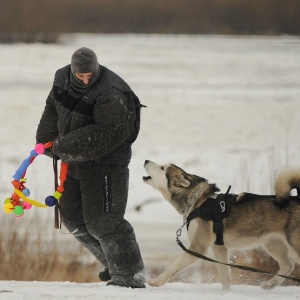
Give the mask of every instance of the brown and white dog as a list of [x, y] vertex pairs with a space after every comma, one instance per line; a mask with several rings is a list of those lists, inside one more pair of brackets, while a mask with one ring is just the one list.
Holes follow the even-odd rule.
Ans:
[[[265, 249], [278, 263], [280, 268], [278, 274], [287, 276], [293, 271], [295, 263], [300, 263], [300, 196], [290, 196], [291, 189], [300, 187], [300, 171], [291, 171], [283, 173], [277, 177], [275, 184], [276, 197], [267, 197], [256, 195], [249, 201], [244, 200], [244, 193], [238, 195], [236, 200], [240, 205], [232, 205], [230, 213], [223, 221], [224, 227], [224, 245], [215, 245], [216, 235], [213, 231], [213, 222], [197, 217], [190, 222], [188, 233], [190, 243], [189, 250], [205, 255], [210, 247], [216, 260], [225, 263], [229, 263], [229, 253], [231, 249], [241, 250], [259, 248]], [[180, 168], [172, 164], [162, 165], [146, 160], [144, 166], [148, 176], [143, 177], [144, 182], [160, 192], [167, 201], [186, 219], [189, 214], [209, 198], [214, 196], [219, 190], [215, 184], [211, 184], [205, 179], [196, 175], [189, 174]], [[198, 258], [184, 252], [172, 262], [160, 276], [147, 282], [151, 286], [162, 286], [180, 270], [194, 263]], [[229, 267], [217, 263], [218, 276], [223, 288], [230, 289], [230, 282]], [[260, 285], [264, 289], [271, 289], [283, 282], [284, 278], [275, 276]]]

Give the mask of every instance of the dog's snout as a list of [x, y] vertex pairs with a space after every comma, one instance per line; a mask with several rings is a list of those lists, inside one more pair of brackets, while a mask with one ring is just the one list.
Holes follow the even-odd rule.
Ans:
[[151, 161], [147, 160], [145, 160], [144, 164], [146, 165], [147, 164]]

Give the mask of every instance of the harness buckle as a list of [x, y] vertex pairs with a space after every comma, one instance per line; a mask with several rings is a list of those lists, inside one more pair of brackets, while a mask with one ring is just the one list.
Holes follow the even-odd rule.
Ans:
[[176, 237], [179, 238], [180, 237], [182, 232], [182, 228], [179, 228], [176, 232]]
[[178, 241], [179, 239], [179, 238], [181, 235], [183, 227], [186, 225], [187, 221], [187, 219], [185, 219], [182, 226], [176, 231], [176, 236]]

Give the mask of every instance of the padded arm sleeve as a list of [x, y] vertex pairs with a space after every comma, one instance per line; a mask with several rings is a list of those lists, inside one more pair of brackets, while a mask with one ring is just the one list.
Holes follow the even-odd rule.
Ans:
[[93, 123], [77, 129], [55, 140], [53, 147], [53, 152], [57, 155], [64, 161], [71, 163], [83, 162], [102, 158], [116, 149], [128, 138], [134, 129], [134, 112], [128, 110], [124, 100], [125, 95], [121, 94], [109, 95], [105, 102], [96, 102], [93, 114]]
[[57, 122], [58, 117], [56, 109], [55, 104], [53, 89], [54, 88], [52, 88], [46, 101], [46, 105], [36, 132], [36, 142], [39, 143], [45, 143], [49, 141], [52, 141], [56, 139], [58, 135], [58, 131]]

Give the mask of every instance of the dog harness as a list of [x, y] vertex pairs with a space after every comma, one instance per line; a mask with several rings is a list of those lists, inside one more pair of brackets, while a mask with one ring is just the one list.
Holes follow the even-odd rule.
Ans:
[[216, 239], [215, 244], [220, 245], [224, 245], [223, 236], [224, 227], [223, 223], [223, 219], [227, 217], [230, 213], [231, 205], [235, 202], [237, 195], [229, 194], [231, 186], [230, 186], [225, 194], [218, 194], [216, 199], [214, 198], [208, 198], [202, 205], [191, 212], [187, 218], [187, 231], [189, 226], [190, 221], [197, 217], [199, 217], [205, 220], [213, 221], [213, 231], [216, 235]]

